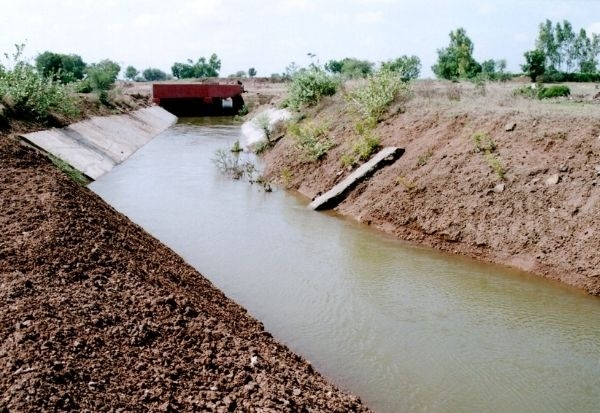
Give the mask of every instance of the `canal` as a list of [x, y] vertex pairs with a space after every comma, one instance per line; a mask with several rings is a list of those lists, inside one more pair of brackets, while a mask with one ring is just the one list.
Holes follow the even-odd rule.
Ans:
[[201, 118], [182, 120], [90, 186], [93, 191], [182, 256], [225, 293], [259, 319], [274, 336], [311, 361], [317, 370], [341, 387], [361, 397], [367, 405], [380, 412], [594, 412], [600, 404], [600, 300], [573, 289], [512, 270], [409, 245], [335, 214], [313, 212], [306, 207], [308, 201], [279, 189], [267, 194], [260, 186], [222, 176], [211, 160], [219, 148], [229, 148], [240, 136], [240, 127], [227, 118]]

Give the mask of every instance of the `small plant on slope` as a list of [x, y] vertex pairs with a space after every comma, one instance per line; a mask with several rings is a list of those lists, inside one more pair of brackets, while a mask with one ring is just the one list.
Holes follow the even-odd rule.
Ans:
[[301, 153], [304, 159], [311, 162], [316, 162], [326, 155], [327, 153], [335, 144], [331, 139], [327, 137], [328, 128], [322, 125], [318, 125], [311, 123], [304, 125], [294, 124], [289, 127], [289, 130], [295, 140], [295, 146]]
[[305, 106], [315, 106], [324, 96], [331, 96], [335, 94], [339, 86], [338, 79], [328, 74], [318, 66], [312, 65], [307, 69], [301, 69], [294, 73], [288, 91], [287, 106], [293, 109], [297, 110]]
[[390, 105], [400, 99], [404, 102], [410, 98], [410, 90], [407, 83], [403, 81], [398, 73], [387, 70], [382, 70], [368, 77], [367, 83], [356, 88], [347, 95], [347, 99], [361, 116], [365, 123], [373, 125], [380, 121]]

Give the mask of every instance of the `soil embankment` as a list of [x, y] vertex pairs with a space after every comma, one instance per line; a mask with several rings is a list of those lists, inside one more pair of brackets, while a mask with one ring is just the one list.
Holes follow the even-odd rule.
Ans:
[[11, 131], [0, 134], [0, 298], [0, 412], [77, 410], [86, 411], [306, 411], [367, 411], [358, 398], [341, 392], [313, 370], [310, 364], [274, 340], [261, 324], [225, 296], [179, 257], [88, 190], [77, 185], [39, 153], [18, 143]]
[[[513, 96], [512, 90], [523, 85], [513, 84], [488, 85], [483, 91], [472, 85], [425, 81], [414, 84], [414, 96], [402, 113], [390, 114], [376, 129], [383, 146], [397, 146], [405, 149], [404, 155], [390, 167], [385, 168], [360, 185], [336, 208], [339, 212], [381, 229], [402, 239], [483, 260], [512, 266], [575, 286], [593, 294], [600, 294], [600, 257], [597, 251], [600, 244], [600, 121], [597, 115], [600, 108], [594, 85], [571, 85], [573, 99], [553, 101], [536, 101]], [[336, 146], [319, 162], [303, 162], [292, 137], [283, 138], [267, 155], [267, 177], [312, 198], [325, 192], [351, 172], [342, 167], [341, 156], [349, 150], [356, 136], [352, 116], [341, 96], [327, 99], [305, 117], [312, 122], [327, 126]], [[490, 154], [481, 149], [481, 145], [488, 145]]]

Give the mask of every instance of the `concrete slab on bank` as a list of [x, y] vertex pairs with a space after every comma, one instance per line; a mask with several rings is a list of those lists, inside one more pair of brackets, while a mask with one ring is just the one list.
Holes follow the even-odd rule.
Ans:
[[171, 126], [177, 121], [177, 117], [160, 107], [154, 106], [135, 111], [129, 114], [100, 117], [95, 117], [58, 129], [56, 128], [22, 135], [23, 139], [64, 161], [90, 178], [95, 180], [126, 159], [156, 136]]
[[362, 165], [347, 177], [333, 187], [327, 192], [314, 199], [308, 206], [314, 210], [323, 210], [335, 208], [338, 204], [344, 200], [352, 189], [362, 181], [370, 176], [379, 169], [394, 162], [404, 153], [404, 149], [396, 147], [385, 147], [366, 163]]

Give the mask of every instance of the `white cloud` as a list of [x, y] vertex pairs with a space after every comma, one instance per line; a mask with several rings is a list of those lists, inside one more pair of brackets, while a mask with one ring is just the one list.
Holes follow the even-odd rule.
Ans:
[[347, 23], [351, 20], [351, 16], [345, 13], [325, 13], [321, 15], [320, 14], [320, 18], [323, 23], [328, 24], [342, 24]]
[[219, 11], [223, 3], [223, 0], [188, 0], [179, 10], [179, 15], [183, 16], [187, 16], [191, 17], [204, 19], [213, 17], [219, 14]]
[[143, 29], [148, 29], [159, 26], [161, 22], [162, 17], [155, 14], [143, 14], [134, 18], [132, 22], [132, 26], [136, 28]]
[[307, 12], [316, 10], [315, 4], [313, 0], [285, 0], [277, 2], [277, 8], [279, 12], [286, 14], [290, 14], [300, 12]]
[[588, 34], [591, 33], [593, 33], [600, 34], [600, 21], [596, 22], [595, 22], [589, 25], [587, 29]]
[[477, 3], [477, 9], [480, 14], [485, 15], [489, 15], [495, 13], [498, 7], [494, 4], [485, 2], [480, 2], [482, 3]]
[[516, 33], [513, 38], [514, 38], [514, 41], [518, 43], [532, 43], [532, 39], [530, 35], [531, 34], [520, 32], [522, 33]]
[[360, 24], [376, 24], [382, 22], [384, 18], [383, 12], [379, 11], [373, 11], [371, 12], [367, 12], [357, 13], [354, 17], [355, 21]]
[[355, 0], [355, 3], [364, 5], [381, 4], [390, 4], [395, 2], [397, 0]]

